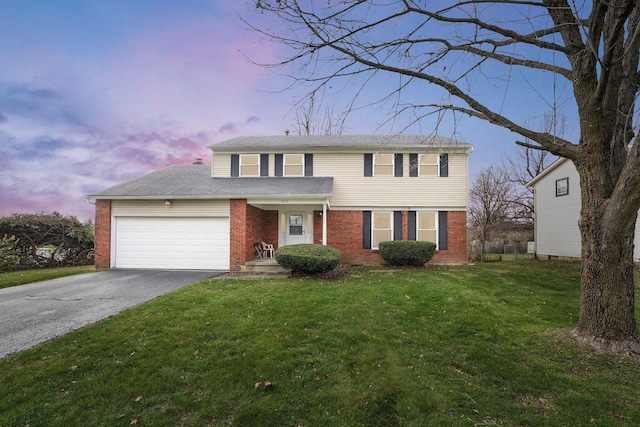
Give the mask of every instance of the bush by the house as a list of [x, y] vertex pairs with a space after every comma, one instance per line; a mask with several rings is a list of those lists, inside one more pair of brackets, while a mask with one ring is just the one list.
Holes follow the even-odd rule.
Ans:
[[315, 244], [298, 244], [280, 247], [275, 252], [275, 260], [283, 267], [291, 270], [295, 273], [316, 274], [324, 273], [333, 270], [338, 264], [341, 256], [341, 252], [334, 248], [327, 246]]
[[432, 258], [435, 252], [436, 244], [431, 242], [417, 241], [385, 241], [379, 243], [379, 251], [383, 259], [389, 264], [397, 266], [422, 266]]

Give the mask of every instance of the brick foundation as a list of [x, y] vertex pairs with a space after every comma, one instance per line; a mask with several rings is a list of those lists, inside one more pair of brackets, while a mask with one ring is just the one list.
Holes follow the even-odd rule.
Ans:
[[111, 253], [111, 200], [107, 200], [97, 199], [95, 205], [95, 236], [94, 259], [94, 264], [97, 269], [107, 269], [111, 267], [110, 257]]
[[[341, 263], [357, 265], [383, 265], [384, 261], [377, 251], [363, 248], [363, 218], [362, 211], [349, 211], [329, 210], [327, 214], [327, 245], [334, 247], [342, 252]], [[466, 212], [450, 211], [448, 215], [448, 248], [444, 250], [438, 250], [430, 262], [435, 264], [466, 263]], [[320, 211], [314, 211], [314, 243], [322, 244], [322, 217]], [[403, 239], [408, 240], [408, 212], [402, 211]]]

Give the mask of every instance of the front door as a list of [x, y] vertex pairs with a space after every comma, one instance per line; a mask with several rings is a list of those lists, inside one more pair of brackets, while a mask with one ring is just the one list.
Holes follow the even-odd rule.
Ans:
[[285, 232], [283, 233], [284, 241], [281, 245], [289, 245], [296, 244], [313, 243], [313, 239], [312, 218], [313, 212], [297, 211], [299, 212], [288, 212], [284, 213], [284, 217], [282, 222], [285, 227]]

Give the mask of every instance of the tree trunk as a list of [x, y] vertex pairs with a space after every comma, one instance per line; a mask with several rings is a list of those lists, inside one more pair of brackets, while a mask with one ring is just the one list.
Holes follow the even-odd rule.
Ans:
[[581, 286], [581, 299], [579, 323], [574, 333], [578, 339], [589, 344], [602, 351], [610, 351], [640, 357], [640, 345], [634, 312], [635, 308], [634, 295], [634, 267], [633, 263], [635, 218], [628, 225], [622, 214], [616, 216], [616, 212], [625, 211], [619, 206], [607, 213], [607, 209], [613, 209], [608, 204], [608, 199], [599, 199], [594, 196], [593, 181], [586, 183], [582, 178], [582, 208], [580, 226], [582, 245]]

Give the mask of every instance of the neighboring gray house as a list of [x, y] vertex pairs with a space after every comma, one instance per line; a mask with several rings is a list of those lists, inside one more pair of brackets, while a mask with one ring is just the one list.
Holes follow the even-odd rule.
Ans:
[[[535, 215], [534, 229], [536, 252], [539, 259], [553, 259], [576, 260], [581, 258], [581, 241], [578, 223], [580, 217], [581, 199], [579, 176], [573, 162], [561, 157], [526, 185], [534, 189]], [[640, 220], [636, 222], [634, 261], [640, 261]]]

